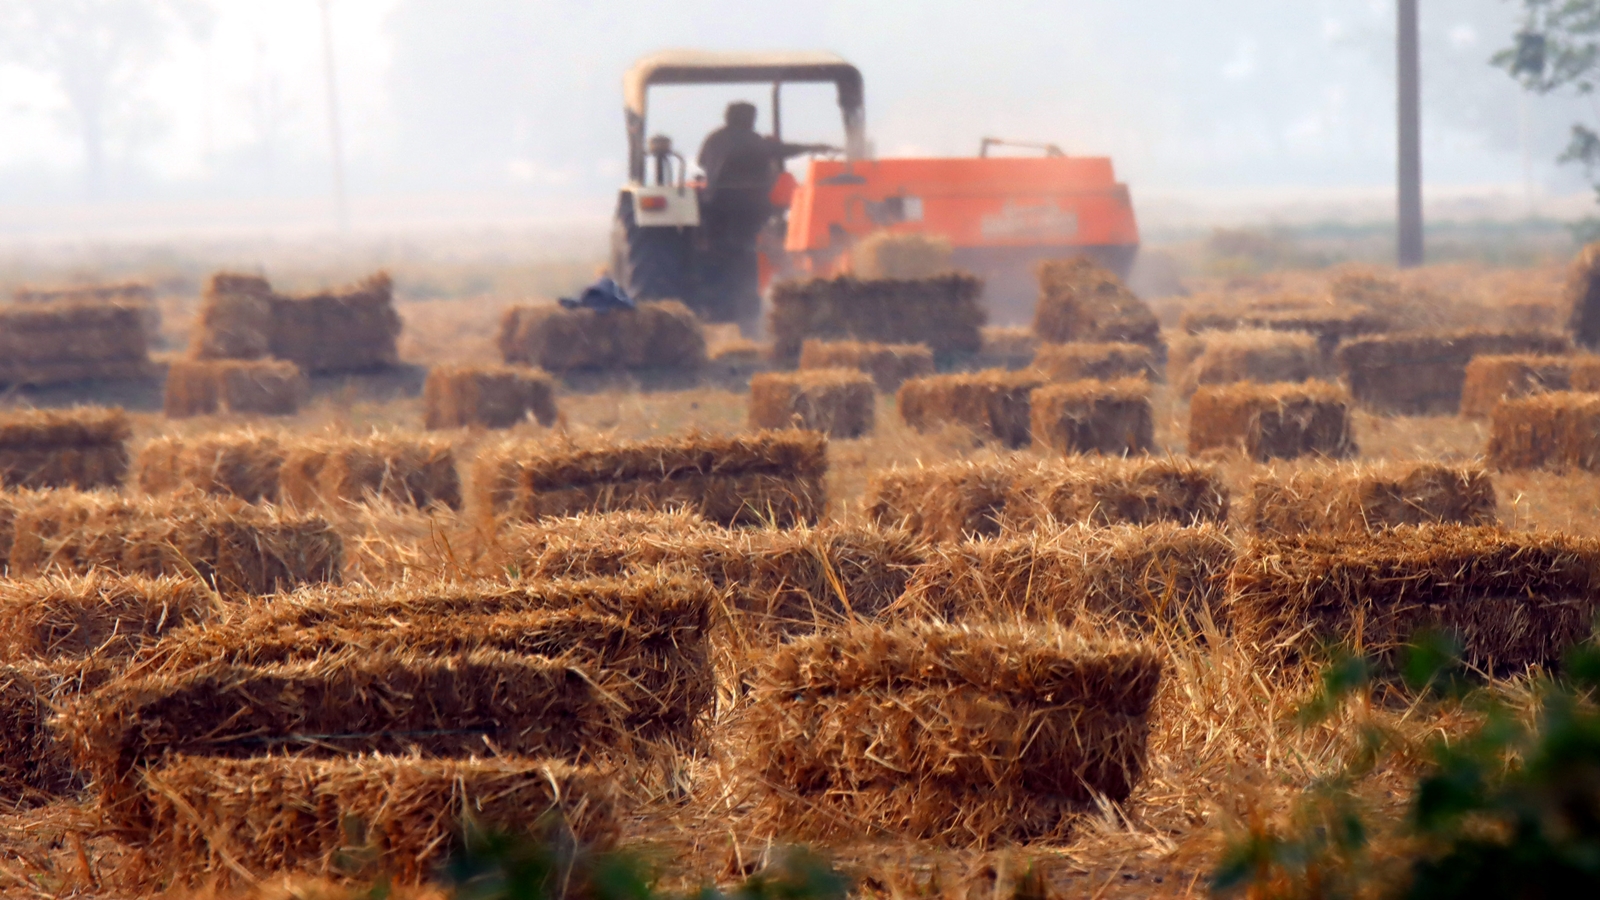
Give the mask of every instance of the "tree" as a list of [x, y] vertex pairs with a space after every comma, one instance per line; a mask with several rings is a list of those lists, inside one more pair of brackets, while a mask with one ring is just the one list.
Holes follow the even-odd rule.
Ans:
[[137, 85], [168, 45], [177, 30], [186, 28], [199, 35], [208, 26], [210, 9], [206, 0], [0, 0], [0, 57], [47, 74], [55, 79], [69, 104], [68, 126], [82, 143], [87, 190], [95, 198], [104, 194], [108, 142], [135, 104]]
[[[1522, 0], [1523, 22], [1512, 46], [1499, 52], [1492, 61], [1521, 83], [1525, 89], [1543, 95], [1563, 92], [1591, 98], [1600, 87], [1600, 0]], [[1559, 158], [1560, 162], [1582, 164], [1600, 196], [1600, 133], [1582, 122], [1572, 124], [1568, 146]], [[1600, 127], [1600, 106], [1596, 108], [1596, 125]]]

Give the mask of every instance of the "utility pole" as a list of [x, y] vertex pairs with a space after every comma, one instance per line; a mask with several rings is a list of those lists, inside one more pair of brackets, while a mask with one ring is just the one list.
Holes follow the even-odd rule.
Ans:
[[1423, 229], [1420, 95], [1419, 0], [1398, 0], [1398, 265], [1404, 269], [1424, 264], [1425, 254]]
[[325, 83], [333, 177], [334, 202], [338, 227], [340, 232], [348, 231], [348, 215], [346, 198], [342, 141], [330, 7], [332, 0], [319, 0], [324, 47]]

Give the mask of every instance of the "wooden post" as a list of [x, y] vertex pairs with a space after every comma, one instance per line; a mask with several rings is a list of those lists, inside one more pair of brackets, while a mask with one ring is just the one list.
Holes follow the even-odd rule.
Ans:
[[1425, 258], [1423, 226], [1420, 99], [1419, 0], [1398, 0], [1398, 263], [1403, 268], [1423, 265]]

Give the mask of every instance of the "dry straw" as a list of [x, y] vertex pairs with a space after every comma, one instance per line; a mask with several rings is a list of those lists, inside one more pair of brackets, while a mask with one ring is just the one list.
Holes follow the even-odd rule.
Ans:
[[174, 360], [169, 364], [164, 389], [163, 410], [170, 419], [224, 413], [250, 415], [293, 416], [309, 397], [309, 382], [296, 364], [288, 361], [267, 359], [245, 360]]
[[968, 274], [946, 274], [916, 279], [862, 279], [851, 276], [777, 283], [772, 290], [771, 332], [774, 338], [774, 360], [784, 364], [795, 364], [807, 339], [846, 340], [925, 345], [936, 355], [978, 352], [981, 348], [980, 330], [986, 319], [980, 301], [981, 281]]
[[194, 438], [166, 437], [156, 438], [142, 447], [135, 461], [136, 481], [141, 490], [150, 494], [167, 493], [192, 488], [214, 496], [233, 497], [249, 502], [277, 502], [280, 497], [280, 473], [286, 452], [285, 439], [273, 434], [247, 430], [213, 433]]
[[691, 509], [709, 520], [724, 525], [775, 525], [782, 527], [818, 520], [826, 508], [827, 438], [819, 433], [787, 430], [732, 436], [694, 435], [625, 444], [510, 444], [479, 455], [472, 480], [478, 510], [527, 520], [595, 512]]
[[1113, 381], [1140, 377], [1155, 381], [1161, 378], [1161, 363], [1149, 346], [1122, 342], [1073, 342], [1041, 345], [1033, 355], [1032, 368], [1050, 381], [1063, 382], [1086, 380]]
[[1311, 455], [1335, 458], [1352, 457], [1357, 451], [1351, 431], [1349, 396], [1340, 388], [1321, 382], [1286, 385], [1261, 385], [1245, 382], [1230, 385], [1201, 387], [1191, 400], [1188, 449], [1192, 455], [1215, 449], [1242, 450], [1247, 457], [1261, 462]]
[[1570, 266], [1565, 292], [1565, 301], [1570, 310], [1567, 327], [1578, 344], [1589, 349], [1600, 349], [1600, 244], [1590, 244], [1581, 250]]
[[492, 833], [524, 830], [547, 814], [558, 815], [581, 846], [607, 849], [617, 840], [621, 817], [615, 776], [551, 761], [508, 757], [462, 760], [439, 760], [402, 756], [365, 755], [339, 759], [271, 756], [233, 760], [178, 755], [143, 774], [141, 787], [150, 804], [150, 820], [138, 841], [154, 877], [183, 884], [256, 882], [278, 873], [295, 872], [339, 879], [378, 877], [408, 885], [432, 879], [463, 839], [467, 823]]
[[1493, 483], [1487, 473], [1477, 466], [1460, 467], [1431, 462], [1323, 465], [1286, 472], [1268, 471], [1254, 479], [1244, 515], [1248, 530], [1259, 536], [1289, 537], [1307, 534], [1351, 534], [1406, 525], [1440, 523], [1495, 525], [1497, 504]]
[[1554, 392], [1504, 400], [1495, 407], [1491, 419], [1487, 456], [1490, 463], [1500, 470], [1548, 468], [1600, 471], [1600, 394], [1567, 392]]
[[927, 431], [948, 425], [962, 426], [985, 438], [991, 438], [1010, 448], [1025, 446], [1031, 442], [1029, 427], [1029, 394], [1045, 382], [1037, 373], [985, 370], [980, 372], [939, 375], [904, 382], [897, 394], [897, 404], [902, 419], [915, 430]]
[[258, 359], [269, 356], [292, 362], [305, 373], [356, 372], [390, 367], [398, 363], [397, 341], [402, 324], [393, 307], [393, 284], [388, 274], [381, 272], [344, 289], [291, 296], [277, 294], [263, 277], [225, 273], [213, 275], [204, 294], [189, 353], [192, 359]]
[[405, 435], [375, 434], [365, 438], [328, 438], [307, 440], [288, 447], [279, 475], [282, 499], [302, 508], [382, 501], [424, 509], [436, 504], [457, 510], [461, 504], [461, 487], [452, 445], [443, 439]]
[[146, 334], [139, 307], [118, 303], [69, 303], [0, 307], [0, 385], [44, 385], [91, 380], [142, 379], [152, 376]]
[[1578, 369], [1587, 370], [1582, 380], [1592, 382], [1600, 375], [1600, 358], [1585, 356], [1496, 355], [1476, 357], [1466, 366], [1460, 407], [1461, 415], [1478, 418], [1488, 417], [1501, 400], [1522, 397], [1532, 394], [1574, 389], [1573, 380]]
[[10, 573], [18, 577], [58, 572], [86, 574], [99, 568], [127, 575], [197, 575], [222, 594], [267, 594], [305, 584], [335, 581], [340, 577], [342, 539], [324, 519], [191, 494], [126, 500], [106, 493], [53, 491], [14, 497], [15, 538], [9, 552]]
[[1357, 652], [1389, 654], [1427, 630], [1446, 632], [1461, 645], [1466, 663], [1488, 673], [1508, 674], [1557, 663], [1568, 648], [1590, 638], [1600, 590], [1600, 542], [1561, 534], [1520, 532], [1450, 525], [1400, 528], [1355, 536], [1314, 535], [1253, 543], [1242, 556], [1231, 579], [1231, 616], [1242, 639], [1279, 662], [1316, 661], [1321, 647], [1343, 643]]
[[558, 413], [555, 397], [555, 381], [547, 373], [524, 367], [485, 365], [468, 366], [439, 366], [429, 370], [423, 393], [425, 427], [429, 429], [476, 427], [495, 429], [509, 428], [531, 418], [546, 427], [556, 424]]
[[272, 289], [268, 281], [258, 276], [222, 272], [211, 275], [204, 292], [189, 350], [190, 358], [202, 360], [225, 359], [258, 359], [271, 355], [274, 322]]
[[133, 429], [123, 410], [87, 407], [67, 410], [9, 410], [0, 412], [0, 480], [7, 489], [92, 488], [121, 486], [128, 468], [129, 456], [126, 443]]
[[1142, 774], [1149, 725], [1147, 715], [1162, 676], [1157, 655], [1136, 646], [1082, 644], [1049, 629], [1011, 627], [966, 628], [921, 624], [895, 627], [861, 625], [825, 632], [784, 645], [759, 668], [751, 702], [736, 720], [727, 750], [756, 791], [753, 823], [762, 834], [823, 841], [888, 835], [957, 846], [984, 846], [1016, 840], [1060, 840], [1070, 831], [1076, 812], [1092, 809], [1096, 798], [1126, 799]]
[[1127, 342], [1158, 349], [1161, 345], [1160, 326], [1153, 312], [1114, 275], [1086, 256], [1069, 260], [1045, 261], [1038, 266], [1040, 297], [1036, 310], [1033, 330], [1041, 340], [1049, 342]]
[[857, 341], [830, 341], [806, 340], [802, 346], [798, 363], [801, 370], [820, 369], [853, 369], [870, 374], [878, 390], [887, 393], [895, 393], [904, 381], [935, 374], [934, 353], [925, 346], [917, 344], [887, 344]]
[[858, 241], [850, 249], [851, 269], [857, 277], [865, 279], [912, 279], [929, 278], [948, 273], [952, 268], [952, 246], [950, 241], [943, 237], [918, 233], [896, 233], [880, 229]]
[[568, 310], [554, 304], [507, 308], [501, 319], [498, 343], [504, 363], [535, 366], [554, 373], [587, 370], [699, 370], [706, 361], [706, 341], [698, 317], [678, 301], [640, 303], [637, 309], [602, 313], [587, 309]]
[[1340, 343], [1351, 338], [1386, 332], [1391, 327], [1388, 318], [1356, 303], [1323, 303], [1293, 298], [1280, 298], [1241, 306], [1236, 303], [1212, 304], [1186, 309], [1179, 325], [1187, 333], [1193, 335], [1211, 331], [1263, 330], [1304, 333], [1313, 336], [1322, 358], [1330, 358]]
[[981, 346], [977, 358], [989, 367], [1014, 368], [1025, 368], [1032, 361], [1041, 343], [1030, 328], [1011, 326], [987, 326], [981, 329]]
[[945, 545], [930, 554], [929, 562], [918, 568], [891, 616], [907, 614], [950, 621], [1014, 621], [1018, 618], [1069, 625], [1085, 612], [1099, 621], [1118, 618], [1139, 631], [1156, 632], [1176, 626], [1198, 632], [1225, 623], [1225, 588], [1237, 552], [1232, 539], [1218, 526], [1184, 527], [1163, 523], [1148, 526], [1074, 527], [1035, 531], [1022, 536]]
[[1400, 414], [1457, 413], [1460, 408], [1467, 365], [1475, 356], [1521, 354], [1559, 355], [1571, 352], [1571, 339], [1561, 334], [1534, 332], [1460, 331], [1440, 334], [1406, 333], [1359, 338], [1343, 344], [1337, 354], [1343, 378], [1357, 402], [1375, 409]]
[[1305, 333], [1265, 330], [1206, 332], [1191, 339], [1200, 349], [1187, 351], [1182, 354], [1193, 358], [1180, 369], [1174, 364], [1174, 370], [1183, 373], [1177, 378], [1183, 395], [1190, 395], [1201, 385], [1231, 384], [1236, 382], [1277, 383], [1295, 383], [1307, 381], [1319, 374], [1322, 368], [1322, 358], [1314, 338]]
[[1067, 454], [1100, 454], [1119, 456], [1147, 453], [1154, 449], [1154, 422], [1149, 396], [1149, 384], [1141, 378], [1106, 383], [1094, 380], [1046, 385], [1033, 391], [1030, 396], [1030, 430], [1033, 438], [1046, 447]]
[[820, 432], [832, 438], [848, 439], [861, 437], [871, 432], [875, 423], [875, 391], [872, 376], [853, 369], [808, 369], [796, 372], [755, 374], [750, 381], [749, 423], [755, 429], [796, 428]]

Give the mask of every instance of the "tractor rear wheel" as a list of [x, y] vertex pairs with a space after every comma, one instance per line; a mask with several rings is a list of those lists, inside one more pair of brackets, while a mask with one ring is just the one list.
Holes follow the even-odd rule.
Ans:
[[694, 271], [692, 252], [693, 229], [677, 227], [641, 227], [635, 221], [633, 196], [624, 190], [620, 196], [613, 224], [611, 244], [611, 276], [636, 300], [679, 300], [695, 308]]

